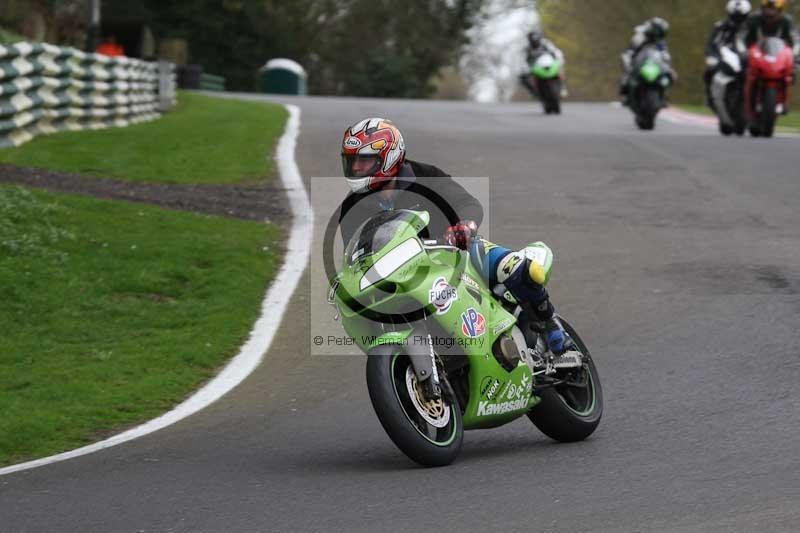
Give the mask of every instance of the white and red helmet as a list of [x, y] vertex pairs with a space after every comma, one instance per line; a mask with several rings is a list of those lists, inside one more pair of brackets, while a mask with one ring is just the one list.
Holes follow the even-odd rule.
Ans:
[[398, 175], [405, 161], [406, 152], [403, 138], [399, 130], [391, 121], [381, 118], [367, 118], [346, 129], [342, 141], [342, 156], [343, 172], [352, 191], [356, 193], [362, 193], [379, 190]]

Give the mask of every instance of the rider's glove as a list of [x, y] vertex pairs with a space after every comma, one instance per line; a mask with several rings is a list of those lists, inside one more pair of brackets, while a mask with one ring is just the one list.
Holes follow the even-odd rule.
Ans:
[[445, 232], [444, 239], [448, 244], [463, 250], [469, 249], [472, 241], [477, 233], [477, 225], [474, 221], [468, 220], [464, 220], [455, 225], [449, 227]]

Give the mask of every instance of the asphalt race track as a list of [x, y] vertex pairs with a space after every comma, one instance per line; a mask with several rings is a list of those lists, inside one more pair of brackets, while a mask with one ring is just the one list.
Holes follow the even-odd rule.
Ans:
[[500, 429], [466, 433], [461, 458], [451, 467], [428, 470], [416, 467], [395, 448], [377, 421], [367, 396], [363, 357], [309, 357], [309, 305], [324, 307], [324, 301], [310, 302], [305, 278], [263, 365], [238, 388], [206, 410], [155, 434], [88, 456], [0, 478], [0, 528], [1, 532], [88, 531], [108, 532], [371, 531], [797, 531], [800, 527], [800, 359], [800, 138], [753, 139], [723, 138], [712, 128], [660, 120], [654, 133], [637, 132], [630, 112], [607, 105], [568, 104], [562, 117], [544, 117], [536, 103], [490, 106], [461, 103], [311, 98], [286, 100], [303, 109], [297, 159], [304, 177], [340, 174], [339, 135], [352, 121], [372, 115], [391, 117], [403, 131], [412, 158], [437, 164], [453, 175], [492, 176], [492, 237], [510, 247], [544, 239], [557, 256], [551, 285], [554, 303], [589, 343], [603, 380], [606, 414], [597, 432], [586, 442], [567, 445], [552, 443], [525, 418]]

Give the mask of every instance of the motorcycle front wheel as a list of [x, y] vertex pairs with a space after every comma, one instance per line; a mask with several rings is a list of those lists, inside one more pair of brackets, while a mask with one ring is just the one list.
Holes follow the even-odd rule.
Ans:
[[743, 95], [741, 86], [737, 85], [727, 91], [725, 99], [725, 104], [733, 121], [733, 125], [730, 127], [731, 133], [741, 137], [746, 131], [746, 121], [744, 117], [743, 100]]
[[561, 317], [562, 325], [577, 346], [583, 357], [583, 367], [561, 377], [562, 383], [541, 390], [538, 394], [542, 401], [527, 414], [529, 418], [537, 428], [550, 438], [562, 442], [574, 442], [584, 440], [594, 432], [599, 425], [603, 412], [603, 393], [598, 373], [588, 348], [572, 326]]
[[647, 87], [642, 96], [642, 102], [640, 111], [636, 118], [636, 122], [640, 129], [648, 131], [655, 128], [656, 117], [662, 106], [663, 102], [660, 90], [656, 87]]
[[773, 87], [769, 87], [764, 90], [762, 105], [761, 120], [761, 132], [762, 136], [769, 138], [773, 136], [777, 119], [777, 113], [776, 109], [778, 96], [777, 89]]
[[561, 114], [560, 95], [560, 82], [557, 80], [551, 80], [537, 79], [537, 83], [541, 100], [545, 114]]
[[444, 397], [434, 401], [426, 399], [421, 385], [418, 381], [409, 357], [402, 352], [386, 353], [379, 350], [369, 353], [366, 369], [367, 386], [372, 404], [378, 418], [389, 437], [400, 450], [415, 462], [427, 467], [444, 466], [453, 462], [459, 454], [463, 439], [463, 423], [461, 409], [457, 403], [450, 403]]

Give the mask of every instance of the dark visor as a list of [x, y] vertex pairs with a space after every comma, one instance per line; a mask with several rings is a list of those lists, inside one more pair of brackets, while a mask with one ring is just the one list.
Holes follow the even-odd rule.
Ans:
[[352, 178], [358, 178], [374, 176], [381, 167], [381, 159], [376, 155], [344, 155], [343, 153], [342, 158], [343, 172], [345, 177]]

